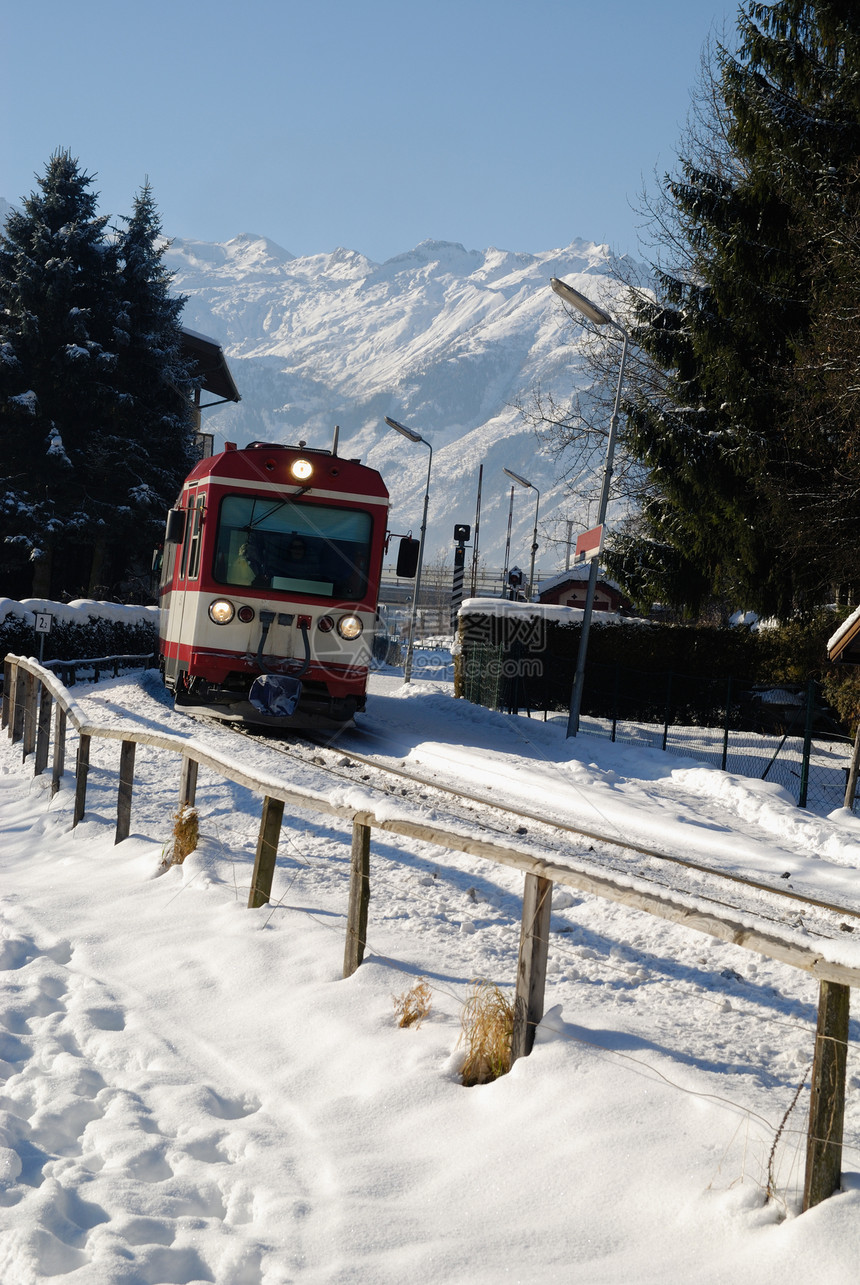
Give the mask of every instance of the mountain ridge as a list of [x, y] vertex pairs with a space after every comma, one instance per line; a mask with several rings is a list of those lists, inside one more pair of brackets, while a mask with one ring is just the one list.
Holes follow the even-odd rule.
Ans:
[[[206, 409], [203, 424], [221, 450], [224, 441], [299, 441], [327, 447], [338, 424], [341, 454], [361, 458], [382, 473], [392, 497], [390, 528], [400, 532], [420, 527], [428, 460], [425, 447], [410, 445], [385, 427], [386, 414], [415, 428], [433, 447], [426, 559], [439, 561], [450, 554], [454, 523], [474, 524], [479, 472], [483, 464], [480, 553], [485, 566], [503, 565], [512, 485], [502, 470], [506, 467], [529, 479], [540, 494], [538, 565], [546, 575], [563, 566], [569, 521], [576, 533], [593, 521], [599, 483], [595, 478], [592, 512], [571, 505], [558, 463], [540, 443], [518, 409], [538, 387], [564, 407], [590, 381], [581, 353], [581, 330], [571, 324], [548, 282], [557, 275], [611, 310], [617, 299], [610, 247], [574, 238], [567, 247], [538, 252], [466, 248], [462, 243], [431, 238], [378, 264], [347, 246], [299, 257], [264, 235], [249, 230], [220, 243], [180, 237], [166, 243], [164, 264], [173, 274], [173, 291], [186, 297], [183, 325], [217, 339], [226, 353], [243, 401]], [[534, 520], [535, 492], [514, 488], [510, 562], [528, 566]], [[0, 221], [12, 207], [0, 197]]]
[[[164, 256], [177, 292], [187, 296], [183, 323], [219, 339], [244, 400], [208, 412], [205, 427], [222, 440], [302, 440], [328, 446], [335, 424], [340, 425], [340, 450], [379, 468], [392, 494], [391, 529], [418, 529], [429, 460], [423, 446], [410, 447], [384, 426], [385, 414], [413, 426], [433, 447], [426, 557], [444, 557], [455, 522], [474, 522], [479, 465], [484, 464], [480, 552], [489, 566], [503, 564], [511, 492], [504, 466], [528, 478], [541, 493], [539, 566], [548, 573], [564, 563], [564, 547], [547, 542], [566, 538], [567, 519], [585, 527], [590, 515], [569, 510], [556, 462], [543, 450], [515, 407], [538, 384], [564, 405], [587, 379], [579, 350], [580, 335], [549, 288], [550, 277], [559, 276], [611, 308], [617, 288], [610, 276], [610, 248], [578, 239], [564, 247], [534, 254], [500, 249], [468, 250], [461, 243], [430, 239], [379, 264], [346, 247], [299, 258], [257, 233], [243, 233], [222, 244], [174, 239]], [[529, 558], [535, 496], [515, 489], [511, 562]]]

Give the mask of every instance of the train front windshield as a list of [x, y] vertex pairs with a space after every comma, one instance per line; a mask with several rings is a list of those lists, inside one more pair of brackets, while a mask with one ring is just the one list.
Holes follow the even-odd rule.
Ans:
[[366, 595], [372, 525], [371, 515], [363, 511], [235, 495], [223, 498], [220, 508], [213, 573], [216, 581], [228, 586], [248, 586], [298, 594], [308, 594], [337, 599], [360, 599]]

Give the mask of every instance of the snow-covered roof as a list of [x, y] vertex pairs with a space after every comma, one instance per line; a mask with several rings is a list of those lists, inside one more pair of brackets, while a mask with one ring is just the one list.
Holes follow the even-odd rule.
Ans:
[[[547, 592], [566, 583], [587, 581], [590, 574], [590, 564], [582, 563], [557, 573], [553, 576], [547, 578], [540, 581], [537, 586], [538, 593]], [[620, 586], [608, 577], [603, 570], [598, 569], [598, 581], [620, 592]]]
[[202, 389], [225, 401], [239, 402], [241, 398], [230, 371], [221, 345], [218, 341], [193, 330], [183, 327], [181, 331], [182, 337], [182, 344], [186, 357], [191, 360], [193, 374], [202, 378]]
[[[564, 624], [579, 623], [583, 617], [583, 608], [548, 604], [520, 602], [497, 598], [475, 598], [465, 600], [458, 611], [460, 616], [477, 615], [497, 617], [517, 617], [523, 619], [541, 619]], [[601, 611], [592, 618], [592, 624], [647, 624], [648, 622], [635, 618], [623, 617], [618, 613], [605, 611]]]
[[828, 655], [832, 661], [838, 659], [860, 631], [860, 607], [858, 607], [839, 627], [827, 642]]

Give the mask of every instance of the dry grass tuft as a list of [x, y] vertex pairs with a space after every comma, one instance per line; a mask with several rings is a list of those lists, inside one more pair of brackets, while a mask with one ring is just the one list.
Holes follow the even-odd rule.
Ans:
[[776, 1131], [768, 1158], [766, 1197], [766, 1203], [780, 1200], [777, 1187], [776, 1166], [777, 1151], [782, 1134], [813, 1069], [813, 1063], [810, 1062], [800, 1081]]
[[511, 1063], [511, 1043], [514, 1015], [514, 1005], [496, 985], [481, 981], [464, 1005], [461, 1020], [462, 1028], [460, 1040], [466, 1047], [466, 1056], [462, 1070], [462, 1082], [467, 1087], [490, 1082], [509, 1071]]
[[164, 868], [178, 864], [182, 864], [187, 856], [196, 849], [199, 837], [199, 821], [197, 808], [186, 806], [174, 814], [173, 838], [165, 847], [161, 863]]
[[431, 1010], [432, 996], [429, 985], [420, 977], [412, 988], [398, 996], [393, 997], [395, 1012], [400, 1027], [418, 1027]]

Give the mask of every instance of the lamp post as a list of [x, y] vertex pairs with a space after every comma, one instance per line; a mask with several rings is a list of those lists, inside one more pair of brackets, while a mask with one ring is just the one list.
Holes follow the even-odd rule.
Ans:
[[504, 564], [502, 576], [502, 582], [501, 597], [506, 599], [508, 592], [508, 574], [510, 559], [510, 552], [514, 496], [515, 488], [512, 484], [510, 490], [509, 509]]
[[419, 552], [409, 626], [406, 657], [404, 668], [404, 682], [408, 684], [411, 680], [416, 615], [420, 589], [428, 510], [430, 477], [432, 465], [432, 446], [416, 431], [385, 415], [385, 423], [412, 443], [421, 443], [428, 447], [429, 457], [423, 511], [423, 515], [419, 541]]
[[535, 557], [538, 546], [537, 529], [540, 494], [537, 487], [513, 471], [507, 468], [503, 468], [503, 472], [514, 481], [523, 487], [534, 490], [536, 495], [536, 504], [534, 518], [534, 526], [531, 550], [531, 556], [527, 600], [531, 601], [533, 596]]
[[[629, 342], [628, 331], [608, 313], [559, 278], [551, 278], [551, 288], [560, 298], [597, 326], [610, 326], [621, 334], [623, 342], [613, 412], [611, 417], [598, 514], [597, 525], [602, 526], [605, 522], [612, 472], [622, 385]], [[579, 725], [588, 641], [600, 558], [592, 557], [583, 616], [575, 679], [571, 694], [567, 736], [576, 736]]]

